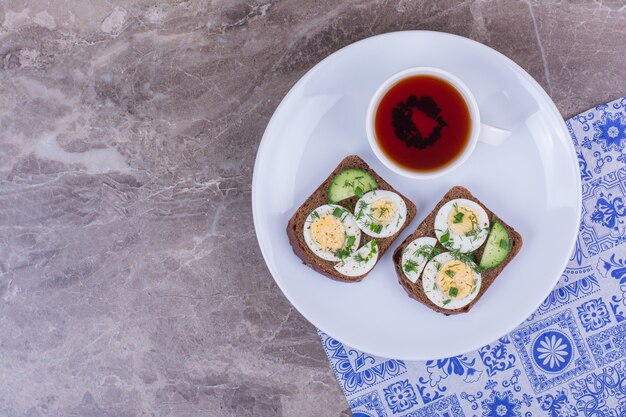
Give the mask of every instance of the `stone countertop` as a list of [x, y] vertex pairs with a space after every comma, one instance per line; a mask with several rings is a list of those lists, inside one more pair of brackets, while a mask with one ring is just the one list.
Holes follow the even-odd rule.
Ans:
[[291, 307], [268, 273], [256, 242], [250, 204], [252, 166], [265, 125], [284, 94], [315, 63], [345, 45], [378, 33], [419, 28], [449, 32], [476, 39], [511, 57], [539, 81], [566, 117], [626, 93], [626, 7], [623, 1], [350, 1], [227, 1], [171, 0], [154, 3], [146, 1], [6, 0], [0, 3], [0, 314], [0, 416], [349, 416], [349, 411], [313, 327]]

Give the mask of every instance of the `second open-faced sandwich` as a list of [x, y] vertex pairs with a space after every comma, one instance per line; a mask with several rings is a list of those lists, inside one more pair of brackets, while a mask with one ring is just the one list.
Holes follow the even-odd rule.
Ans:
[[468, 312], [476, 302], [480, 299], [510, 261], [517, 255], [522, 245], [522, 236], [492, 212], [477, 199], [465, 188], [457, 186], [449, 190], [419, 226], [394, 252], [393, 259], [399, 281], [409, 296], [434, 310], [447, 315]]

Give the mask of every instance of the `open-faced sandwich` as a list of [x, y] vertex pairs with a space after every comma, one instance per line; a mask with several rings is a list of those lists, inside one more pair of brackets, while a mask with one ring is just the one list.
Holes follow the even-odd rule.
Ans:
[[465, 188], [457, 186], [449, 190], [431, 212], [411, 235], [395, 250], [393, 258], [399, 281], [411, 297], [436, 311], [441, 312], [447, 315], [468, 312], [481, 297], [506, 266], [518, 253], [522, 245], [521, 235], [496, 216]]
[[330, 175], [296, 211], [288, 223], [287, 230], [288, 237], [295, 254], [308, 266], [332, 279], [350, 282], [360, 281], [370, 272], [394, 240], [407, 226], [416, 214], [416, 206], [392, 187], [378, 175], [360, 157], [352, 155], [345, 158]]

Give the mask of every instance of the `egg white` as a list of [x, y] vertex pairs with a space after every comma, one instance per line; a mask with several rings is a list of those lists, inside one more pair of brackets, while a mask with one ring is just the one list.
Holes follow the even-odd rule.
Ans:
[[[432, 237], [420, 237], [409, 243], [405, 248], [402, 255], [401, 264], [402, 270], [405, 276], [413, 283], [417, 282], [428, 261], [426, 257], [421, 254], [415, 255], [415, 252], [425, 246], [431, 246], [435, 247], [437, 243], [437, 239]], [[416, 263], [417, 271], [413, 270], [408, 272], [404, 269], [404, 265], [410, 260]]]
[[[358, 225], [364, 233], [370, 236], [380, 238], [390, 237], [399, 231], [405, 223], [407, 215], [407, 209], [404, 200], [397, 194], [393, 192], [384, 190], [374, 190], [363, 195], [356, 203], [354, 214]], [[371, 204], [383, 198], [389, 199], [396, 209], [394, 217], [389, 223], [382, 225], [380, 232], [373, 231], [369, 226], [373, 223], [371, 218], [372, 212]]]
[[[436, 237], [441, 243], [441, 237], [448, 232], [450, 239], [446, 242], [442, 242], [442, 245], [451, 250], [452, 249], [458, 250], [463, 253], [471, 252], [479, 248], [486, 241], [489, 231], [489, 219], [487, 213], [480, 205], [473, 201], [465, 199], [455, 199], [449, 201], [440, 208], [435, 218], [434, 225]], [[455, 233], [449, 228], [448, 219], [454, 208], [455, 203], [460, 207], [468, 207], [476, 213], [480, 232], [473, 236], [460, 235]]]
[[[444, 252], [434, 257], [425, 267], [422, 276], [422, 283], [424, 291], [430, 301], [442, 308], [452, 310], [462, 308], [474, 300], [480, 289], [481, 285], [481, 274], [474, 272], [474, 276], [476, 280], [476, 284], [473, 290], [467, 297], [459, 299], [460, 298], [451, 297], [446, 294], [442, 293], [437, 284], [437, 275], [439, 271], [437, 265], [442, 265], [449, 261], [455, 259], [450, 252]], [[447, 300], [451, 300], [446, 304], [443, 303]]]
[[361, 231], [358, 226], [354, 217], [350, 211], [338, 205], [322, 205], [311, 212], [304, 223], [303, 231], [303, 235], [305, 242], [311, 251], [317, 256], [325, 260], [332, 261], [340, 261], [341, 259], [333, 252], [325, 250], [313, 240], [310, 230], [311, 225], [315, 219], [314, 215], [315, 211], [320, 217], [331, 215], [336, 208], [341, 208], [344, 212], [339, 220], [340, 220], [345, 230], [347, 236], [355, 236], [355, 240], [349, 249], [351, 253], [355, 251], [360, 242], [361, 235]]
[[[378, 249], [376, 240], [372, 240], [364, 245], [349, 257], [334, 266], [335, 270], [345, 276], [354, 277], [363, 275], [371, 270], [375, 265], [378, 259]], [[360, 260], [355, 259], [359, 255], [366, 260]]]

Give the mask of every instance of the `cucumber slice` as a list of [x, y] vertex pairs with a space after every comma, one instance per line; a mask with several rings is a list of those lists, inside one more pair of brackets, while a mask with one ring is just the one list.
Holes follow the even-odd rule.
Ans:
[[480, 267], [488, 269], [494, 268], [502, 263], [506, 258], [510, 252], [510, 238], [506, 227], [501, 223], [496, 220], [493, 224], [486, 243], [485, 249], [480, 262]]
[[355, 168], [346, 168], [336, 175], [329, 186], [328, 191], [328, 200], [330, 204], [334, 204], [338, 202], [354, 196], [361, 197], [366, 193], [377, 188], [377, 182], [370, 174], [363, 170]]

